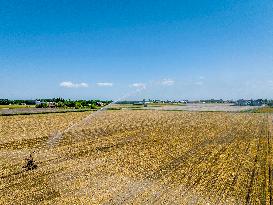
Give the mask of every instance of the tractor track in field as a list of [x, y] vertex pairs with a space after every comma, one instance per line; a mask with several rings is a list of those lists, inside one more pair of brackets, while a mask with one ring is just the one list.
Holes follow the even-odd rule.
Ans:
[[250, 203], [251, 198], [250, 198], [253, 188], [254, 179], [256, 172], [258, 159], [258, 155], [260, 150], [261, 143], [261, 139], [262, 137], [260, 136], [258, 141], [255, 158], [254, 161], [252, 171], [250, 173], [250, 180], [248, 186], [246, 195], [245, 200], [245, 204], [247, 205], [251, 204]]
[[[179, 198], [183, 198], [184, 197], [196, 186], [203, 180], [205, 175], [209, 174], [211, 171], [211, 166], [208, 166], [204, 171], [201, 177], [197, 171], [195, 174], [190, 174], [186, 180], [188, 183], [185, 187], [183, 191], [179, 193]], [[212, 156], [206, 159], [206, 161], [210, 161], [213, 165], [214, 164], [219, 160], [219, 156], [223, 153], [232, 142], [235, 139], [233, 138], [227, 145], [223, 147], [219, 150]], [[157, 198], [154, 202], [156, 203], [161, 200], [162, 196], [161, 198]], [[163, 194], [164, 195], [166, 195], [167, 194], [169, 190], [165, 190]], [[170, 203], [174, 203], [175, 199], [174, 199], [170, 201]], [[194, 169], [198, 170], [198, 167], [202, 165], [201, 164], [195, 168]], [[172, 184], [173, 182], [174, 181], [170, 182], [169, 181], [169, 185], [171, 183]], [[192, 180], [192, 178], [197, 178], [194, 180]], [[187, 175], [182, 176], [183, 177]], [[180, 176], [179, 179], [181, 178]]]
[[[236, 137], [234, 135], [227, 143], [224, 147], [222, 147], [212, 158], [212, 162], [211, 159], [209, 160], [214, 167], [215, 163], [219, 160], [220, 155], [221, 155], [227, 150], [230, 145], [231, 147], [232, 142], [235, 141]], [[211, 168], [213, 167], [209, 166], [203, 173], [201, 177], [200, 175], [189, 188], [181, 195], [179, 196], [183, 196], [182, 197], [188, 194], [190, 190], [194, 188], [196, 185], [197, 187], [199, 183], [200, 185], [200, 182], [205, 180], [206, 177], [203, 176], [206, 176], [206, 175], [211, 173]], [[195, 178], [194, 175], [193, 178]]]
[[[218, 199], [216, 200], [216, 204], [220, 204], [220, 201], [225, 201], [227, 197], [227, 195], [225, 198], [221, 198], [221, 196], [222, 196], [224, 192], [228, 192], [232, 186], [233, 187], [236, 184], [240, 170], [241, 170], [242, 162], [241, 160], [236, 171], [234, 172], [236, 173], [234, 177], [232, 178], [231, 183], [229, 183], [226, 190], [222, 189], [222, 191], [219, 195]], [[248, 151], [250, 146], [250, 142], [246, 144], [248, 145], [247, 146], [244, 152], [242, 153], [245, 155], [246, 155]], [[239, 148], [239, 145], [236, 146]]]
[[[156, 180], [156, 181], [163, 177], [163, 176], [166, 177], [176, 171], [182, 166], [182, 162], [186, 161], [189, 156], [196, 154], [199, 150], [207, 145], [212, 144], [214, 141], [219, 140], [217, 141], [222, 141], [225, 137], [217, 137], [212, 140], [205, 140], [201, 143], [197, 145], [193, 148], [189, 150], [183, 155], [179, 157], [172, 161], [169, 165], [165, 166], [144, 179], [149, 179]], [[228, 145], [227, 145], [217, 152], [218, 153], [214, 155], [214, 157], [222, 154], [220, 153], [223, 152], [227, 149], [227, 147], [236, 139], [235, 135], [233, 138], [229, 140]], [[125, 199], [124, 200], [118, 202], [125, 203], [135, 198], [138, 197], [139, 194], [141, 194], [141, 191], [137, 191], [140, 193], [133, 196], [129, 196]], [[195, 181], [194, 184], [185, 191], [185, 194], [202, 179], [201, 178], [201, 177]], [[145, 183], [147, 184], [142, 185], [141, 189], [143, 191], [146, 189], [150, 189], [146, 187], [149, 186], [149, 183]], [[239, 176], [234, 176], [234, 180], [233, 178], [232, 184], [235, 183], [236, 179]], [[248, 145], [244, 153], [248, 151], [250, 143], [248, 143]], [[165, 171], [163, 175], [161, 170], [170, 170], [166, 174], [166, 171]], [[161, 195], [158, 195], [158, 198], [163, 194], [167, 192], [169, 190], [165, 190]], [[199, 162], [201, 162], [206, 159], [203, 156], [203, 159]], [[238, 174], [240, 167], [239, 167], [236, 173]], [[213, 160], [217, 162], [217, 157]], [[156, 200], [155, 201], [151, 201], [155, 203], [158, 201]], [[208, 172], [208, 168], [207, 170], [204, 172]], [[192, 151], [195, 150], [194, 152]]]
[[[192, 148], [182, 155], [178, 157], [171, 161], [168, 165], [164, 165], [164, 166], [160, 168], [151, 175], [149, 175], [142, 179], [142, 181], [150, 181], [152, 180], [154, 182], [160, 180], [164, 177], [166, 178], [170, 175], [171, 175], [175, 172], [180, 169], [181, 166], [183, 166], [183, 162], [188, 161], [186, 160], [192, 157], [192, 156], [205, 147], [209, 145], [215, 144], [216, 140], [220, 142], [228, 136], [228, 133], [223, 136], [221, 135], [209, 140], [207, 139], [203, 140], [203, 141]], [[124, 199], [120, 201], [117, 202], [119, 203], [126, 203], [134, 198], [138, 197], [138, 195], [142, 193], [140, 192], [150, 188], [149, 187], [150, 183], [146, 182], [146, 183], [142, 184], [141, 190], [137, 192], [138, 194], [132, 196], [132, 195], [128, 196]], [[212, 157], [219, 156], [220, 152], [226, 149], [227, 148], [223, 147]], [[229, 140], [229, 144], [235, 139], [235, 135], [233, 138]], [[198, 182], [201, 178], [197, 180], [196, 180], [193, 186]], [[207, 158], [203, 157], [202, 158], [201, 162]], [[155, 203], [158, 201], [156, 200], [155, 200], [150, 203]], [[168, 191], [169, 190], [165, 190], [163, 194]], [[230, 130], [230, 133], [232, 133], [232, 130]], [[217, 161], [217, 159], [214, 160]]]
[[[237, 170], [234, 172], [236, 173], [231, 181], [231, 183], [228, 183], [228, 185], [225, 183], [224, 182], [220, 189], [215, 190], [217, 193], [222, 189], [221, 193], [218, 196], [218, 200], [217, 198], [215, 204], [220, 204], [220, 201], [225, 201], [227, 197], [226, 195], [224, 198], [221, 198], [221, 195], [222, 197], [224, 192], [228, 193], [227, 192], [231, 189], [230, 188], [234, 186], [238, 178], [239, 173], [241, 169], [242, 163], [242, 161], [240, 161]], [[250, 146], [250, 142], [248, 142], [245, 150], [243, 155], [247, 155]], [[233, 153], [236, 153], [236, 150], [239, 150], [239, 143], [236, 143], [236, 145], [234, 149]], [[259, 132], [262, 133], [264, 128], [264, 126], [262, 126]], [[263, 135], [259, 135], [259, 139], [261, 136]], [[226, 187], [226, 189], [222, 188], [225, 187]], [[262, 125], [264, 124], [263, 122]], [[209, 181], [208, 184], [209, 186]]]
[[[227, 186], [225, 183], [224, 183], [221, 188], [217, 189], [219, 190], [222, 189], [221, 193], [217, 196], [219, 196], [218, 199], [217, 199], [215, 204], [220, 204], [220, 201], [226, 201], [224, 200], [228, 197], [226, 196], [225, 198], [221, 198], [221, 196], [222, 196], [224, 192], [228, 192], [232, 186], [233, 187], [235, 185], [239, 175], [240, 169], [241, 171], [242, 162], [240, 162], [237, 169], [235, 173], [236, 173], [231, 182], [230, 184], [229, 182]], [[245, 156], [246, 154], [247, 156], [248, 149], [249, 151], [250, 143], [247, 143], [247, 145], [245, 151], [243, 152]], [[238, 142], [236, 147], [239, 149], [239, 145]], [[223, 189], [223, 187], [228, 187], [225, 189]], [[217, 191], [216, 191], [217, 193], [219, 192]]]

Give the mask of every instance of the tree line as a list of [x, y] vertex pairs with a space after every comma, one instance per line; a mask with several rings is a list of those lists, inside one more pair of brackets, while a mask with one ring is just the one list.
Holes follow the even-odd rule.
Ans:
[[26, 100], [14, 100], [4, 99], [0, 99], [0, 105], [23, 105], [21, 104], [30, 105], [34, 105], [38, 108], [46, 108], [50, 106], [50, 104], [60, 108], [74, 108], [78, 109], [83, 108], [87, 108], [96, 109], [97, 107], [106, 105], [112, 102], [113, 101], [107, 100], [101, 100], [97, 99], [91, 100], [75, 100], [60, 98], [50, 98], [46, 99]]

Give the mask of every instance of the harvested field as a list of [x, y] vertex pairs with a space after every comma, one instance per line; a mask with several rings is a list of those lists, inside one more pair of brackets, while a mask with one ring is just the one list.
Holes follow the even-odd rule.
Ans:
[[[0, 204], [171, 204], [273, 204], [272, 179], [273, 175], [272, 154], [272, 122], [273, 118], [271, 114], [208, 112], [189, 112], [145, 110], [122, 110], [103, 112], [87, 124], [78, 127], [77, 129], [64, 134], [62, 139], [53, 147], [47, 146], [48, 136], [56, 130], [63, 130], [70, 124], [86, 117], [89, 112], [20, 116], [0, 116], [1, 129], [0, 160]], [[30, 171], [22, 171], [25, 157], [35, 150], [34, 159], [37, 163], [38, 169]]]

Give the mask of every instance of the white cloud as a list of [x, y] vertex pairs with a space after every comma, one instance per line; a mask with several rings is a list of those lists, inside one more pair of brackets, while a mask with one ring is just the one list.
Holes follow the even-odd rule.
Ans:
[[61, 82], [60, 85], [61, 87], [68, 88], [87, 88], [88, 86], [88, 84], [83, 82], [81, 83], [74, 83], [70, 81], [63, 81], [65, 82]]
[[146, 85], [143, 83], [134, 83], [130, 86], [141, 90], [146, 88]]
[[112, 87], [113, 85], [113, 83], [105, 82], [100, 82], [95, 84], [98, 86], [103, 87]]
[[171, 79], [163, 79], [161, 82], [161, 84], [166, 86], [170, 86], [174, 85], [175, 81]]

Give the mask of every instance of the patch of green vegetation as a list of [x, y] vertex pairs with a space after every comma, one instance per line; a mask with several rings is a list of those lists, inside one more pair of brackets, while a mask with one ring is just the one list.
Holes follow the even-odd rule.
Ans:
[[24, 108], [33, 108], [36, 106], [32, 105], [19, 105], [15, 104], [13, 105], [0, 105], [0, 109], [9, 109]]
[[25, 115], [29, 115], [46, 114], [59, 113], [76, 112], [82, 112], [97, 111], [97, 109], [62, 109], [53, 111], [35, 112], [22, 112], [6, 113], [0, 113], [0, 116], [8, 116]]

